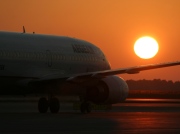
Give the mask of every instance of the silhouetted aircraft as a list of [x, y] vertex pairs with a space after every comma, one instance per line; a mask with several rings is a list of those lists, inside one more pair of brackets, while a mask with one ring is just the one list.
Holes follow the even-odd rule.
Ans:
[[46, 113], [49, 107], [52, 113], [56, 113], [59, 111], [60, 105], [57, 95], [72, 96], [79, 96], [81, 103], [80, 109], [82, 113], [91, 112], [91, 103], [98, 104], [112, 104], [121, 102], [125, 100], [128, 94], [128, 86], [124, 80], [115, 74], [131, 74], [138, 73], [141, 71], [172, 66], [180, 65], [180, 62], [173, 62], [140, 66], [115, 69], [111, 69], [108, 61], [100, 48], [88, 42], [70, 37], [46, 35], [22, 33], [8, 32], [0, 32], [0, 72], [1, 92], [5, 91], [8, 94], [15, 93], [19, 94], [23, 93], [38, 93], [42, 96], [39, 100], [38, 105], [38, 109], [40, 113]]

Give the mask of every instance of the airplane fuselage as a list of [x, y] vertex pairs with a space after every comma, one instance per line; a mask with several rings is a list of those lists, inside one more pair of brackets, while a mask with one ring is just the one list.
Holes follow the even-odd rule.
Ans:
[[56, 36], [28, 34], [16, 33], [0, 32], [0, 77], [11, 77], [34, 78], [39, 78], [49, 74], [53, 74], [53, 73], [57, 74], [63, 78], [71, 76], [77, 74], [90, 72], [110, 69], [110, 66], [104, 55], [100, 49], [92, 44], [88, 42], [78, 39], [60, 36], [60, 37]]

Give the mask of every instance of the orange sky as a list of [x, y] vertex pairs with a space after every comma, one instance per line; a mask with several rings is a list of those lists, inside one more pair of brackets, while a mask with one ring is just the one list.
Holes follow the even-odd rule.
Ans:
[[[0, 30], [5, 31], [13, 31], [22, 32], [22, 26], [25, 26], [27, 32], [33, 32], [45, 34], [66, 35], [86, 40], [95, 44], [102, 49], [109, 60], [111, 64], [112, 68], [116, 68], [134, 66], [155, 63], [159, 63], [180, 60], [180, 0], [1, 0], [0, 5]], [[158, 54], [153, 59], [143, 60], [136, 56], [133, 50], [133, 45], [138, 37], [148, 35], [156, 38], [160, 46]], [[126, 79], [163, 79], [176, 81], [180, 80], [180, 66], [141, 72], [140, 74], [130, 75], [126, 74], [121, 76]]]

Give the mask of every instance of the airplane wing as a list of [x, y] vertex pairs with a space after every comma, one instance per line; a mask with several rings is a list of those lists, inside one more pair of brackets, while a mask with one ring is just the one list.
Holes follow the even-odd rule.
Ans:
[[[140, 72], [141, 71], [149, 70], [154, 69], [168, 67], [173, 66], [180, 65], [180, 61], [175, 61], [177, 62], [172, 62], [156, 64], [152, 64], [139, 66], [124, 68], [115, 69], [109, 70], [100, 71], [84, 73], [82, 74], [77, 74], [73, 76], [66, 78], [66, 81], [70, 82], [79, 83], [84, 82], [88, 80], [99, 79], [101, 79], [107, 76], [121, 74], [135, 74]], [[60, 79], [60, 78], [58, 74], [53, 74], [51, 75], [46, 76], [42, 78], [36, 81], [42, 81], [51, 80]]]
[[82, 81], [88, 78], [101, 78], [112, 75], [123, 74], [135, 74], [140, 72], [141, 71], [149, 70], [154, 69], [167, 67], [172, 66], [180, 65], [180, 61], [178, 61], [176, 62], [161, 63], [159, 64], [153, 64], [138, 66], [126, 68], [122, 68], [109, 70], [94, 72], [90, 73], [91, 74], [87, 74], [77, 75], [78, 76], [68, 78], [67, 81], [81, 82]]

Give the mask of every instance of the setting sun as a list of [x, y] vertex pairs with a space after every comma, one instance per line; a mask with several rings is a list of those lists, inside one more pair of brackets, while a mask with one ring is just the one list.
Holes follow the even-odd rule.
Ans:
[[148, 36], [145, 36], [140, 38], [135, 42], [134, 47], [135, 54], [141, 58], [146, 59], [148, 59], [154, 57], [157, 53], [159, 48], [158, 45], [157, 41], [153, 38]]

